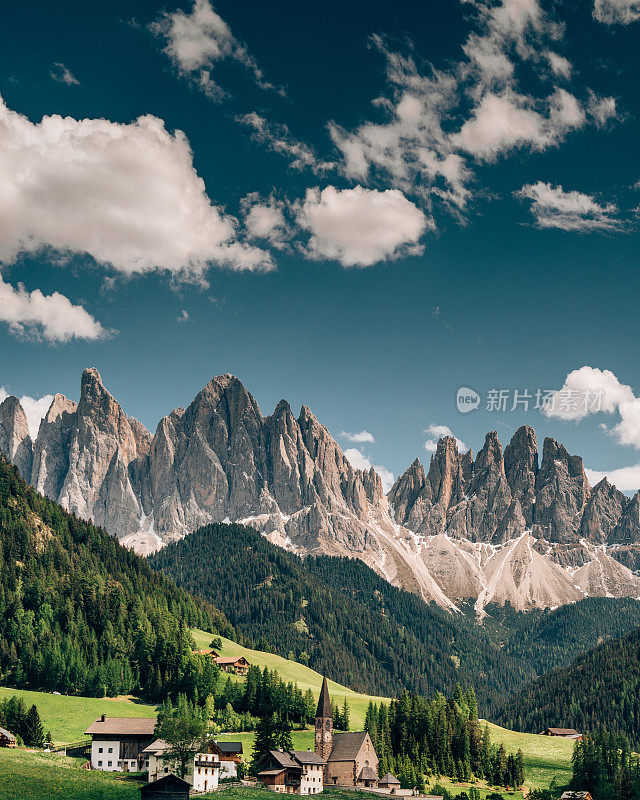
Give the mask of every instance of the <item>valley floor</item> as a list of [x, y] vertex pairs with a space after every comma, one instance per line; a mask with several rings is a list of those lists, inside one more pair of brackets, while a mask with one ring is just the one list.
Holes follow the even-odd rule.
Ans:
[[[12, 750], [0, 748], [0, 800], [116, 800], [139, 797], [140, 781], [130, 776], [117, 776], [81, 769], [86, 760], [21, 748]], [[155, 715], [155, 707], [138, 702], [135, 698], [98, 698], [74, 697], [0, 687], [0, 699], [17, 693], [28, 705], [37, 704], [45, 732], [50, 730], [55, 743], [81, 741], [85, 729], [102, 713], [126, 717], [150, 717]], [[571, 776], [571, 758], [574, 743], [565, 740], [511, 731], [489, 723], [492, 741], [505, 744], [508, 750], [522, 749], [527, 767], [526, 788], [548, 788], [552, 782], [559, 786], [566, 784]], [[250, 650], [223, 638], [222, 655], [244, 655], [250, 663], [276, 670], [283, 679], [296, 682], [304, 690], [310, 688], [318, 695], [323, 677], [310, 668], [269, 653]], [[355, 692], [330, 681], [331, 694], [340, 705], [345, 696], [350, 704], [352, 729], [362, 729], [367, 706], [371, 700], [389, 702], [389, 698], [373, 697]], [[243, 787], [201, 797], [222, 797], [226, 800], [268, 800], [274, 796], [265, 790]], [[222, 734], [219, 738], [242, 742], [245, 758], [250, 758], [254, 739], [253, 732]], [[313, 748], [314, 730], [293, 731], [294, 748], [303, 750]], [[371, 795], [327, 788], [324, 795], [328, 800], [353, 800]], [[193, 633], [199, 648], [209, 647], [212, 635], [195, 629]], [[453, 795], [468, 790], [469, 785], [460, 785], [444, 779], [439, 782], [448, 787]], [[494, 790], [480, 784], [475, 784], [482, 797]], [[505, 798], [513, 797], [520, 800], [523, 794], [500, 791]], [[232, 680], [243, 680], [233, 675]]]

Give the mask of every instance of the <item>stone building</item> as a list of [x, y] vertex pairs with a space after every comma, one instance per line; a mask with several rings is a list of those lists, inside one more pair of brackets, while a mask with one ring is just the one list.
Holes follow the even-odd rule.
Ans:
[[334, 732], [333, 727], [333, 714], [327, 681], [324, 677], [317, 708], [315, 726], [315, 751], [326, 763], [324, 774], [324, 785], [350, 786], [368, 788], [376, 787], [378, 780], [378, 757], [368, 732]]

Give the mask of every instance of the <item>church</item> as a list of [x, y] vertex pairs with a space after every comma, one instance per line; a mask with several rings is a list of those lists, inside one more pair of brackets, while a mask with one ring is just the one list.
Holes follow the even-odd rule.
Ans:
[[368, 732], [333, 732], [333, 716], [328, 684], [324, 677], [316, 714], [315, 727], [315, 752], [327, 764], [324, 768], [324, 785], [349, 786], [367, 788], [376, 787], [378, 782], [378, 758]]

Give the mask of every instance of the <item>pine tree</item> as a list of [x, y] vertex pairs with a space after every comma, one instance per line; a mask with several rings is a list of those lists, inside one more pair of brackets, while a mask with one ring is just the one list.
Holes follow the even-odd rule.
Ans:
[[44, 732], [36, 705], [34, 704], [30, 708], [25, 717], [21, 735], [25, 744], [29, 746], [40, 747], [44, 746]]
[[270, 750], [278, 749], [279, 743], [279, 725], [275, 713], [270, 713], [263, 716], [260, 720], [256, 728], [252, 755], [254, 767], [258, 766], [266, 756]]
[[342, 731], [349, 731], [350, 725], [350, 718], [349, 707], [348, 702], [345, 696], [342, 712], [342, 720], [341, 718], [342, 726]]

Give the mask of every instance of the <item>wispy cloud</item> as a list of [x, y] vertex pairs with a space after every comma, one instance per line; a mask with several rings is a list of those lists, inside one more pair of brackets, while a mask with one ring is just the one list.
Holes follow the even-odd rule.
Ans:
[[50, 72], [50, 78], [56, 82], [63, 83], [68, 86], [79, 85], [80, 82], [63, 63], [55, 62], [52, 66]]
[[283, 95], [284, 90], [267, 81], [262, 71], [244, 43], [235, 38], [229, 26], [214, 9], [209, 0], [195, 0], [190, 14], [179, 10], [163, 13], [149, 27], [154, 34], [166, 42], [164, 50], [169, 57], [180, 75], [189, 79], [212, 100], [219, 101], [227, 96], [227, 91], [218, 84], [214, 76], [214, 69], [217, 63], [227, 60], [233, 61], [243, 66], [251, 75], [256, 84], [262, 89], [273, 90]]
[[375, 439], [373, 435], [367, 431], [363, 429], [362, 431], [355, 433], [351, 433], [343, 431], [340, 435], [341, 437], [346, 439], [351, 442], [356, 443], [374, 443]]
[[237, 121], [249, 129], [253, 140], [265, 145], [269, 149], [285, 157], [289, 162], [290, 168], [296, 170], [310, 169], [314, 173], [324, 172], [334, 166], [331, 162], [322, 162], [313, 149], [308, 145], [296, 139], [286, 125], [268, 121], [265, 117], [255, 112], [236, 116]]
[[556, 228], [568, 231], [587, 232], [597, 230], [620, 230], [623, 226], [618, 216], [618, 209], [615, 203], [600, 203], [592, 196], [574, 190], [566, 191], [561, 187], [539, 181], [535, 184], [527, 184], [515, 193], [518, 198], [531, 201], [530, 210], [539, 228]]
[[364, 455], [361, 451], [355, 448], [351, 448], [344, 451], [345, 456], [354, 468], [359, 470], [368, 471], [373, 467], [379, 476], [385, 493], [389, 491], [393, 485], [394, 481], [394, 474], [381, 465], [373, 464], [368, 456]]

